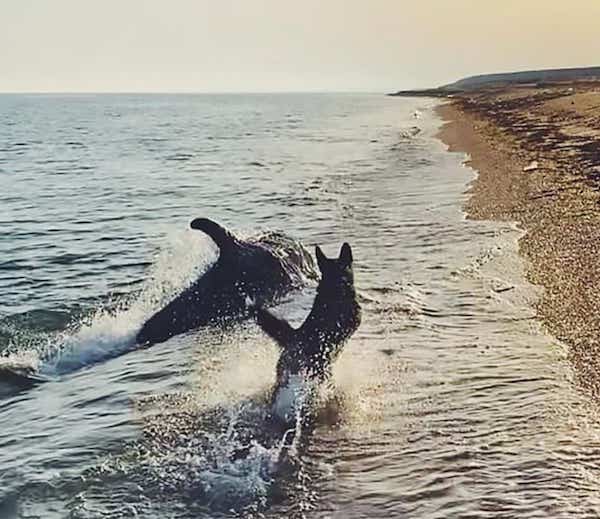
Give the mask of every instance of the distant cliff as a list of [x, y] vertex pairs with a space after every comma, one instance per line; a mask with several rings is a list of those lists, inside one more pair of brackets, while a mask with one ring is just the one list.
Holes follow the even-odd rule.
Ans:
[[453, 83], [435, 88], [399, 91], [389, 95], [404, 96], [445, 97], [452, 94], [477, 89], [498, 87], [510, 85], [538, 83], [549, 83], [588, 80], [600, 80], [600, 67], [593, 67], [538, 70], [507, 73], [501, 73], [477, 75], [461, 79]]
[[468, 77], [451, 84], [443, 87], [460, 90], [465, 90], [487, 86], [497, 86], [510, 84], [565, 81], [596, 79], [600, 79], [600, 67], [588, 67], [584, 68], [554, 69], [505, 73], [479, 75]]

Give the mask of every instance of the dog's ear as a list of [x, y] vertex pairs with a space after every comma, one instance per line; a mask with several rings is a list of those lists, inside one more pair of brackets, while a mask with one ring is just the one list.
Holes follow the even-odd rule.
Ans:
[[327, 258], [321, 249], [318, 245], [316, 245], [315, 250], [316, 257], [318, 266], [321, 271], [322, 273], [326, 267], [328, 260]]
[[351, 266], [353, 259], [352, 251], [350, 246], [346, 241], [341, 247], [339, 259], [346, 266]]

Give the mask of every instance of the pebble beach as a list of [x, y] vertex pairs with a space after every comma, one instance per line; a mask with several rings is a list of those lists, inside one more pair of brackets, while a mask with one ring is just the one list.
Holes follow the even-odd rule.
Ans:
[[471, 219], [515, 221], [525, 233], [519, 244], [519, 250], [528, 263], [527, 274], [529, 281], [544, 288], [536, 309], [539, 318], [550, 333], [566, 345], [569, 357], [575, 367], [577, 385], [595, 397], [600, 397], [600, 269], [598, 256], [600, 232], [600, 83], [590, 81], [539, 87], [510, 87], [459, 94], [438, 109], [441, 116], [447, 121], [439, 136], [452, 150], [468, 153], [468, 164], [479, 173], [470, 188], [465, 210]]

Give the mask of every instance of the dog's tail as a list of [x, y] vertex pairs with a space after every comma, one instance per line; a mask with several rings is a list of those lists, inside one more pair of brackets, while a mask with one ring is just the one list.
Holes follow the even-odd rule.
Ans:
[[291, 342], [296, 331], [288, 322], [274, 315], [267, 310], [260, 307], [250, 306], [250, 311], [255, 315], [257, 323], [265, 333], [269, 336], [282, 348], [287, 347]]

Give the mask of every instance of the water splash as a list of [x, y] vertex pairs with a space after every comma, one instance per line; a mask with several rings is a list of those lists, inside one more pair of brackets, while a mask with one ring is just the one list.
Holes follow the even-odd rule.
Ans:
[[288, 374], [284, 383], [278, 387], [274, 398], [271, 412], [281, 422], [291, 424], [302, 422], [304, 415], [307, 411], [315, 397], [316, 392], [318, 388], [316, 382], [304, 373], [299, 373], [295, 374]]
[[[303, 467], [305, 452], [313, 430], [305, 425], [306, 414], [328, 405], [331, 395], [337, 389], [329, 389], [324, 400], [302, 401], [285, 427], [271, 421], [270, 394], [278, 351], [256, 328], [250, 324], [241, 329], [216, 339], [214, 335], [201, 332], [194, 339], [191, 365], [194, 369], [188, 375], [189, 391], [143, 397], [136, 404], [136, 415], [141, 416], [144, 424], [142, 437], [105, 462], [95, 475], [103, 482], [102, 495], [110, 495], [113, 483], [120, 486], [125, 481], [139, 486], [149, 506], [162, 506], [171, 499], [173, 507], [198, 508], [196, 516], [209, 517], [234, 510], [238, 513], [260, 513], [291, 492], [297, 494], [306, 482], [306, 473], [315, 470]], [[353, 368], [352, 386], [359, 392], [360, 365]], [[350, 355], [347, 363], [355, 363], [356, 357]], [[312, 394], [300, 392], [299, 399]], [[305, 494], [313, 492], [312, 487]]]
[[[48, 336], [41, 347], [22, 349], [19, 359], [29, 359], [29, 366], [45, 376], [59, 376], [122, 354], [134, 348], [137, 333], [145, 321], [156, 311], [192, 282], [204, 273], [214, 261], [217, 255], [216, 248], [210, 239], [199, 233], [188, 231], [173, 234], [154, 259], [147, 279], [138, 293], [114, 301], [110, 300], [103, 304], [92, 313], [73, 324], [65, 331]], [[15, 362], [14, 357], [10, 357], [4, 362]]]
[[[135, 484], [148, 503], [163, 503], [173, 500], [198, 508], [210, 516], [214, 513], [235, 511], [239, 513], [259, 512], [267, 507], [282, 478], [289, 477], [288, 468], [296, 463], [289, 439], [294, 430], [290, 430], [281, 435], [269, 435], [265, 425], [267, 410], [263, 404], [250, 400], [239, 402], [237, 406], [198, 410], [193, 400], [183, 398], [165, 414], [150, 417], [142, 441], [130, 446], [120, 455], [112, 456], [86, 474], [86, 480], [102, 484], [102, 496], [108, 495], [125, 481]], [[84, 491], [84, 495], [96, 494], [102, 500], [97, 488]]]

